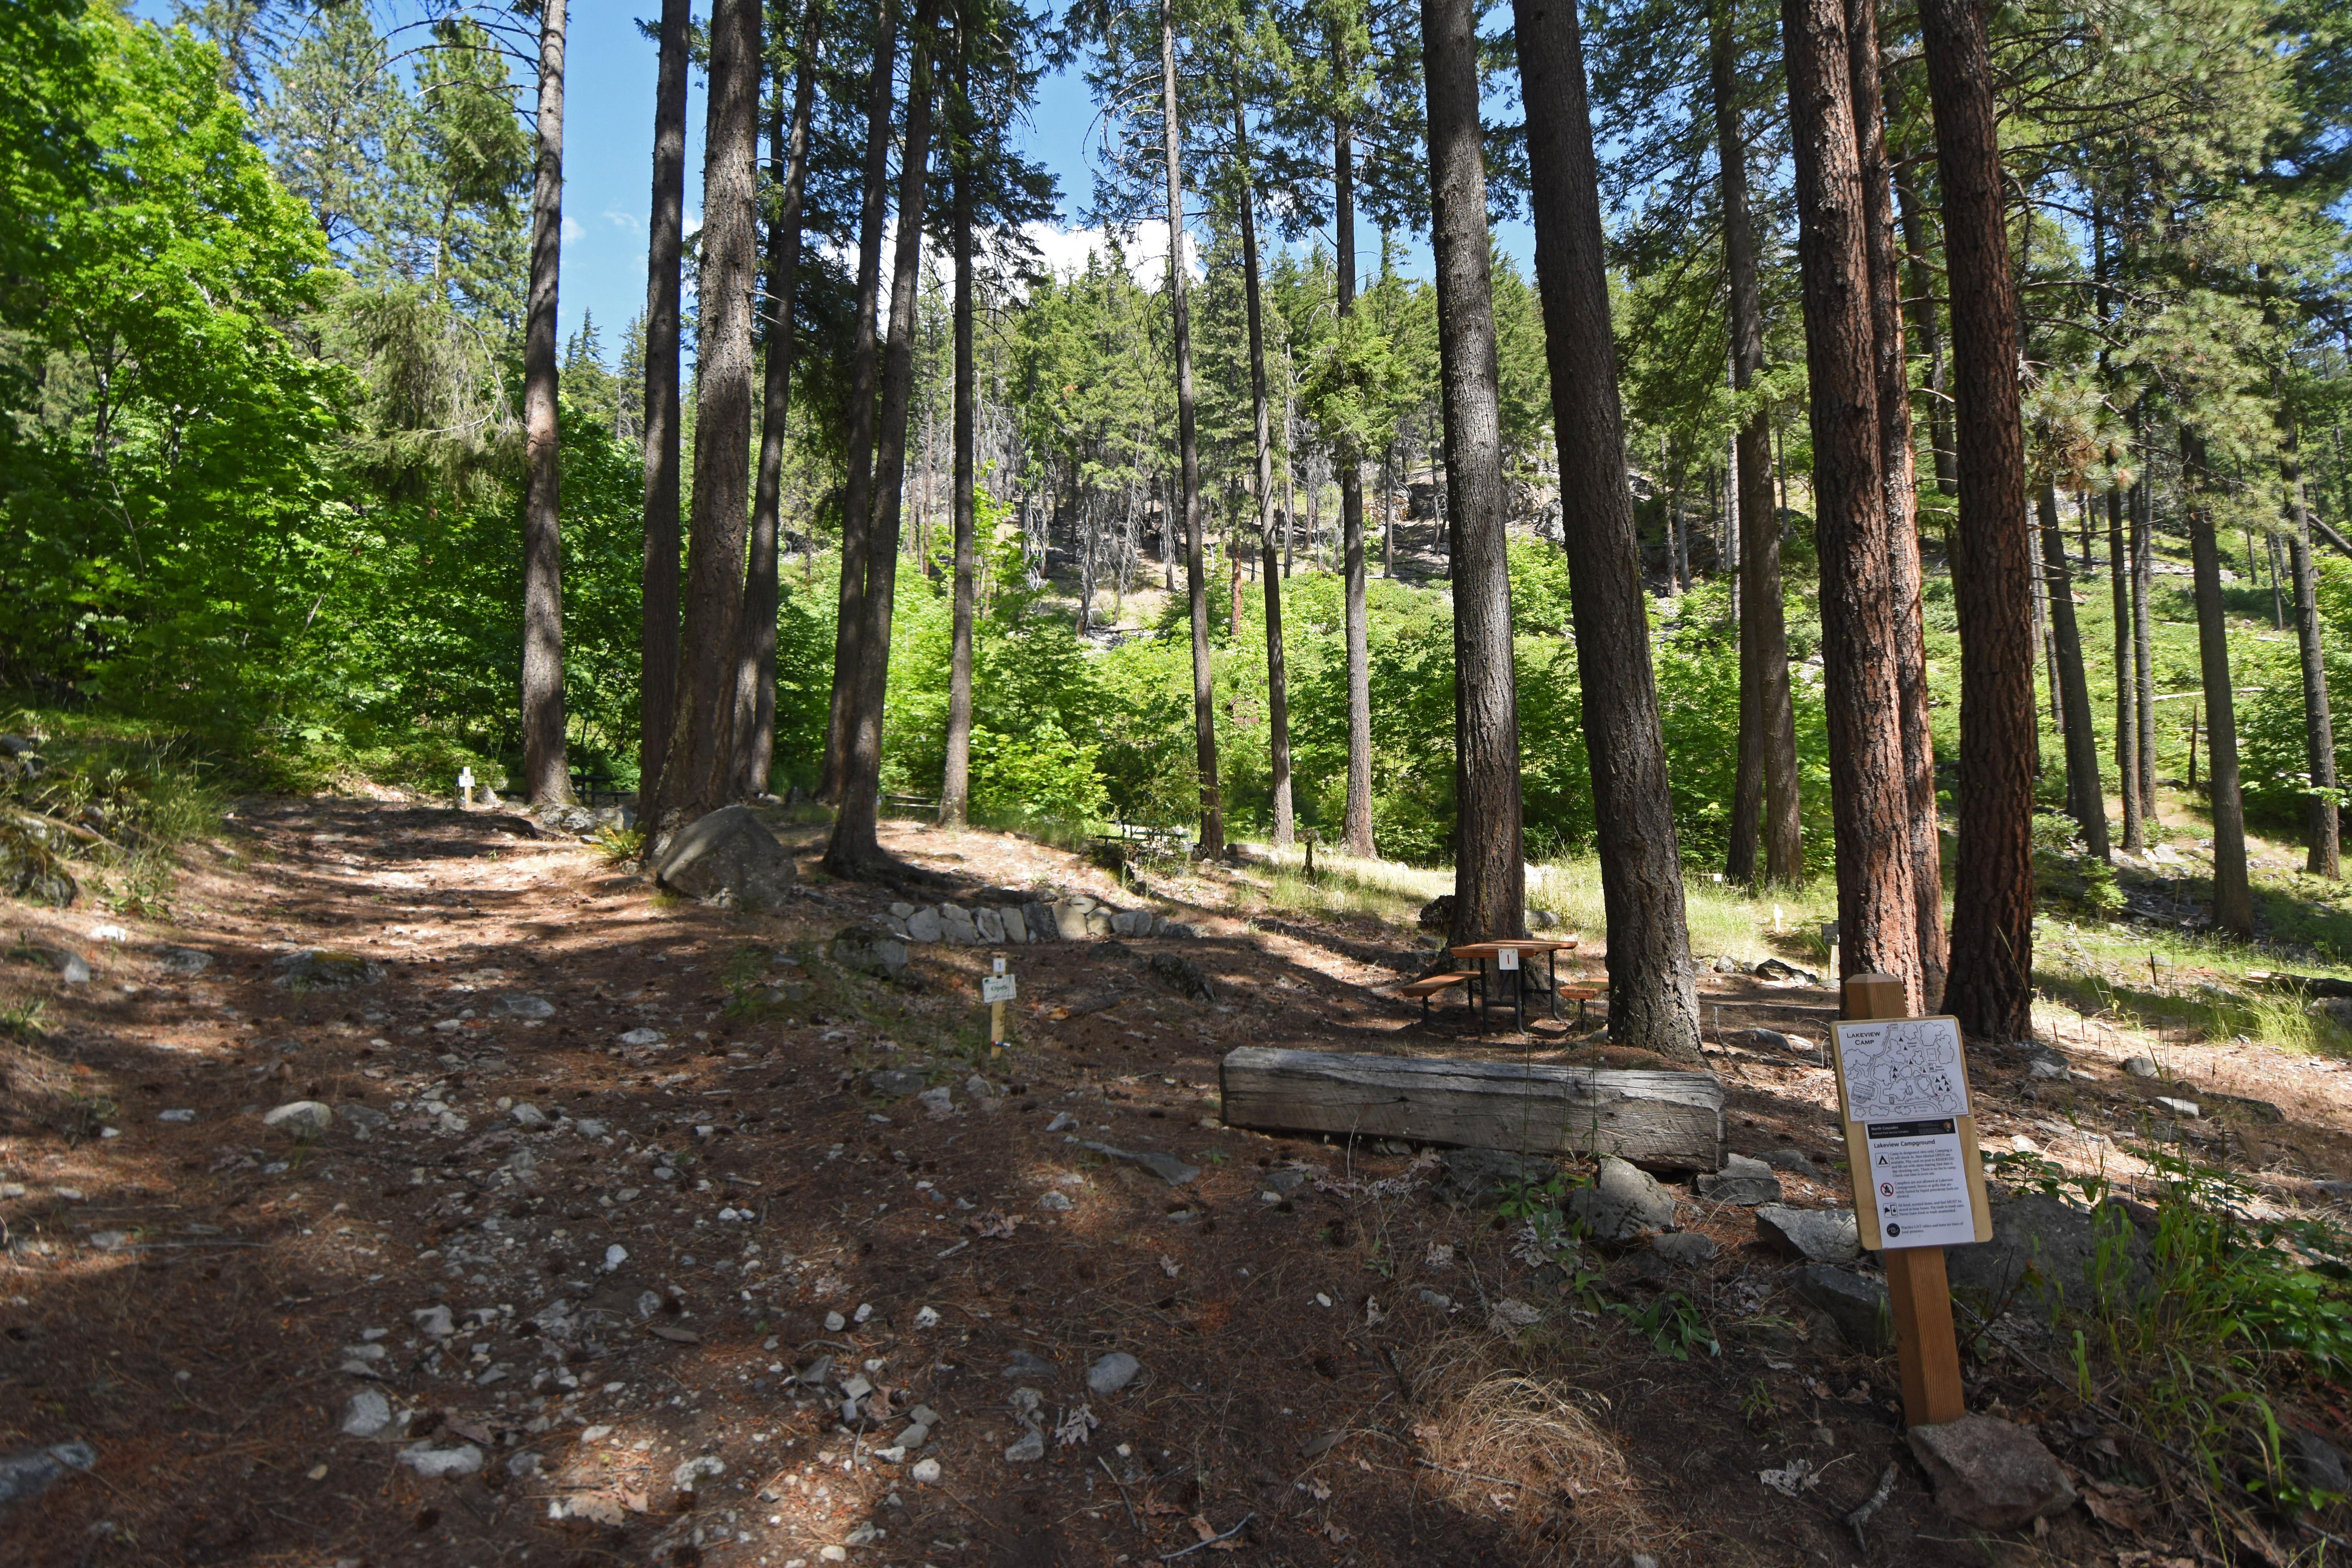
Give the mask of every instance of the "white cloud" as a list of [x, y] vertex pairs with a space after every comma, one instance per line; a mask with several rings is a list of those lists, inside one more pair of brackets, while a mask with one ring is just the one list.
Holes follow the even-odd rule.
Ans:
[[[1047, 222], [1031, 222], [1023, 231], [1040, 254], [1049, 270], [1065, 279], [1085, 270], [1090, 257], [1108, 252], [1108, 237], [1103, 226], [1066, 229]], [[1130, 277], [1148, 289], [1160, 286], [1166, 278], [1167, 230], [1165, 223], [1146, 223], [1119, 237]], [[1196, 280], [1206, 275], [1196, 237], [1188, 231], [1184, 237], [1184, 256], [1188, 269]]]
[[607, 210], [602, 216], [614, 226], [629, 233], [644, 233], [644, 224], [635, 214], [617, 210]]
[[568, 242], [578, 239], [584, 231], [577, 220], [567, 215], [562, 219], [561, 232], [562, 240]]

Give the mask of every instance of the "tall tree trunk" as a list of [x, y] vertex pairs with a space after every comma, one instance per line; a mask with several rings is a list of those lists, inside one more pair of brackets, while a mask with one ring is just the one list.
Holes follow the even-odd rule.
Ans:
[[2281, 460], [2289, 529], [2286, 541], [2293, 587], [2306, 724], [2307, 768], [2310, 784], [2307, 871], [2332, 879], [2340, 878], [2339, 809], [2335, 794], [2338, 777], [2312, 556], [2310, 517], [2304, 493], [2294, 426], [2288, 424]]
[[718, 0], [711, 17], [697, 342], [697, 432], [677, 724], [657, 794], [647, 809], [649, 829], [692, 820], [726, 803], [736, 794], [733, 735], [744, 600], [752, 416], [753, 323], [756, 268], [756, 163], [761, 63], [762, 0]]
[[1924, 577], [1917, 526], [1914, 443], [1890, 165], [1881, 91], [1875, 0], [1845, 0], [1849, 44], [1849, 73], [1863, 186], [1863, 206], [1871, 299], [1880, 480], [1892, 571], [1899, 715], [1909, 826], [1916, 941], [1921, 967], [1923, 1007], [1932, 1010], [1940, 1001], [1945, 973], [1940, 831], [1924, 632]]
[[567, 760], [562, 618], [557, 331], [562, 181], [562, 135], [567, 0], [543, 0], [541, 26], [532, 244], [525, 345], [524, 405], [528, 482], [524, 522], [524, 616], [520, 698], [526, 793], [535, 805], [571, 802]]
[[1203, 538], [1189, 306], [1189, 276], [1183, 261], [1184, 224], [1172, 0], [1160, 0], [1162, 143], [1169, 230], [1169, 271], [1179, 418], [1179, 462], [1186, 550], [1196, 756], [1201, 818], [1198, 852], [1203, 858], [1221, 858], [1225, 844], [1218, 784], [1208, 602], [1208, 572]]
[[780, 89], [771, 114], [769, 130], [772, 172], [779, 191], [779, 205], [768, 236], [768, 316], [761, 437], [744, 596], [742, 653], [738, 672], [734, 774], [739, 791], [751, 797], [767, 792], [772, 763], [775, 721], [778, 590], [777, 567], [782, 462], [794, 357], [795, 293], [805, 165], [814, 103], [815, 63], [821, 10], [812, 2], [799, 47], [788, 140]]
[[1874, 319], [1864, 195], [1849, 72], [1849, 45], [1843, 0], [1782, 0], [1782, 29], [1790, 90], [1808, 357], [1825, 682], [1839, 904], [1840, 952], [1844, 973], [1882, 973], [1902, 977], [1914, 1013], [1925, 1004], [1915, 900], [1910, 805], [1903, 740], [1893, 552], [1881, 476]]
[[[1337, 463], [1341, 509], [1340, 550], [1343, 581], [1348, 753], [1342, 837], [1347, 853], [1368, 859], [1376, 854], [1371, 805], [1372, 788], [1367, 594], [1361, 453], [1340, 454]], [[1337, 315], [1345, 319], [1355, 310], [1356, 270], [1353, 129], [1344, 111], [1334, 121], [1335, 271]], [[1351, 67], [1334, 36], [1334, 73], [1345, 83]]]
[[843, 536], [833, 678], [820, 798], [838, 803], [845, 776], [850, 720], [860, 662], [861, 605], [866, 597], [872, 504], [875, 400], [879, 371], [876, 321], [887, 201], [898, 0], [881, 0], [877, 21], [861, 199], [856, 314], [852, 329], [850, 393], [846, 424], [842, 517]]
[[1525, 889], [1520, 769], [1499, 414], [1499, 384], [1481, 132], [1476, 0], [1422, 0], [1433, 221], [1432, 240], [1440, 353], [1454, 617], [1455, 715], [1456, 884], [1452, 929], [1456, 942], [1524, 934]]
[[644, 537], [641, 626], [640, 802], [656, 795], [674, 722], [678, 668], [680, 521], [680, 313], [683, 196], [691, 29], [691, 0], [662, 0], [648, 247], [644, 378]]
[[1927, 362], [1925, 386], [1928, 400], [1929, 437], [1937, 492], [1948, 497], [1957, 494], [1954, 467], [1952, 405], [1948, 395], [1947, 358], [1936, 303], [1935, 283], [1927, 267], [1924, 224], [1914, 184], [1920, 164], [1916, 157], [1908, 157], [1896, 172], [1895, 196], [1905, 254], [1906, 292], [1915, 303], [1915, 322], [1922, 356]]
[[2179, 431], [2183, 499], [2189, 521], [2210, 768], [2209, 793], [2213, 839], [2213, 921], [2216, 929], [2242, 939], [2251, 939], [2253, 927], [2229, 648], [2221, 584], [2218, 538], [2209, 496], [2210, 475], [2203, 435], [2184, 423]]
[[2133, 558], [2132, 612], [2133, 659], [2139, 731], [2137, 786], [2141, 792], [2143, 818], [2148, 825], [2158, 823], [2156, 789], [2157, 758], [2152, 646], [2153, 541], [2152, 490], [2146, 473], [2147, 452], [2142, 448], [2142, 476], [2133, 489]]
[[916, 336], [933, 94], [930, 55], [936, 0], [919, 0], [910, 29], [910, 78], [900, 171], [888, 339], [881, 380], [865, 591], [858, 608], [857, 662], [841, 796], [823, 864], [834, 876], [856, 876], [885, 861], [877, 837], [882, 747]]
[[2116, 689], [2116, 752], [2123, 812], [2123, 851], [2136, 856], [2146, 852], [2146, 838], [2139, 778], [2137, 704], [2133, 672], [2132, 605], [2123, 491], [2111, 489], [2106, 497], [2107, 505]]
[[1526, 104], [1538, 281], [1543, 311], [1555, 416], [1563, 546], [1570, 562], [1571, 605], [1608, 931], [1611, 1034], [1620, 1043], [1695, 1061], [1698, 1056], [1699, 1023], [1682, 879], [1654, 679], [1610, 318], [1597, 175], [1578, 15], [1566, 0], [1515, 0], [1516, 37]]
[[964, 826], [969, 810], [969, 766], [972, 709], [974, 594], [977, 571], [976, 530], [976, 382], [973, 331], [973, 175], [971, 149], [970, 38], [963, 35], [964, 12], [960, 9], [955, 71], [955, 155], [950, 166], [950, 231], [953, 252], [953, 442], [951, 491], [954, 564], [949, 705], [940, 804], [940, 823], [951, 826]]
[[1292, 843], [1295, 831], [1286, 662], [1283, 640], [1280, 544], [1275, 521], [1271, 407], [1266, 385], [1259, 259], [1245, 110], [1238, 89], [1234, 99], [1234, 130], [1244, 177], [1240, 218], [1245, 275], [1245, 296], [1255, 442], [1255, 479], [1264, 612], [1266, 630], [1269, 706], [1269, 763], [1273, 844], [1284, 847]]
[[2088, 853], [2102, 861], [2109, 858], [2109, 839], [2085, 669], [2068, 561], [2053, 482], [2046, 478], [2041, 487], [2037, 505], [2051, 626], [2057, 651], [2061, 700], [2065, 717], [2063, 736], [2070, 805]]
[[[1774, 496], [1769, 412], [1758, 407], [1736, 433], [1736, 502], [1740, 555], [1736, 590], [1738, 605], [1741, 710], [1733, 815], [1727, 873], [1736, 882], [1794, 883], [1802, 876], [1800, 796], [1780, 553], [1780, 530]], [[1748, 200], [1746, 142], [1738, 109], [1737, 52], [1730, 0], [1714, 0], [1709, 12], [1711, 94], [1716, 120], [1725, 236], [1734, 391], [1748, 392], [1764, 366], [1764, 351], [1756, 247]]]
[[1955, 391], [1955, 452], [1959, 512], [1951, 561], [1963, 656], [1955, 914], [1944, 1005], [1971, 1035], [2004, 1041], [2031, 1037], [2032, 878], [2031, 851], [2035, 726], [2030, 586], [2032, 577], [2018, 382], [2019, 313], [2004, 226], [2002, 174], [1988, 36], [1979, 0], [1919, 0], [1936, 131], [1949, 286]]

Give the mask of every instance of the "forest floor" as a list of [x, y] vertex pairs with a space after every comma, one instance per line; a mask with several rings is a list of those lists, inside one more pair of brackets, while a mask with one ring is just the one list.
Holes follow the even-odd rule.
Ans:
[[[817, 876], [818, 825], [779, 823], [805, 875], [783, 911], [743, 914], [677, 901], [522, 818], [382, 798], [248, 800], [145, 918], [6, 906], [14, 943], [0, 952], [0, 1451], [81, 1440], [97, 1462], [5, 1519], [11, 1561], [42, 1564], [1143, 1563], [1174, 1556], [1270, 1563], [2200, 1563], [2245, 1558], [2193, 1483], [2126, 1468], [2068, 1393], [1987, 1341], [1970, 1365], [1970, 1405], [2031, 1423], [2084, 1482], [2139, 1501], [1990, 1539], [1944, 1520], [1901, 1446], [1893, 1359], [1859, 1352], [1798, 1300], [1748, 1210], [1681, 1194], [1681, 1224], [1722, 1244], [1712, 1261], [1667, 1271], [1644, 1249], [1531, 1259], [1517, 1220], [1446, 1202], [1436, 1152], [1232, 1131], [1218, 1121], [1218, 1062], [1237, 1044], [1599, 1060], [1591, 1043], [1471, 1033], [1381, 994], [1414, 938], [1372, 909], [1266, 918], [1264, 871], [1146, 873], [1148, 898], [1066, 852], [1009, 835], [887, 824], [886, 843], [940, 882], [917, 891]], [[2182, 1133], [2281, 1213], [2325, 1205], [2315, 1180], [2352, 1178], [2352, 1076], [2338, 1060], [2234, 1039], [2166, 1041], [2164, 1082], [2119, 1070], [2147, 1037], [2085, 1024], [2061, 1041], [2075, 1079], [2034, 1082], [2020, 1052], [1979, 1045], [1970, 1065], [1986, 1141], [2132, 1183], [2157, 1094], [2246, 1095], [2281, 1109], [2275, 1124], [2216, 1101]], [[1759, 1026], [1817, 1046], [1835, 1005], [1827, 988], [1704, 970], [1709, 1059], [1726, 1083], [1728, 1148], [1811, 1156], [1783, 1184], [1798, 1206], [1845, 1204], [1831, 1076], [1811, 1051], [1756, 1047]], [[835, 968], [830, 938], [900, 898], [967, 900], [991, 889], [1151, 906], [1198, 926], [1193, 940], [1055, 942], [1010, 949], [1021, 988], [1012, 1046], [989, 1055], [977, 949], [919, 945], [905, 984]], [[1170, 989], [1142, 960], [1165, 946], [1207, 972], [1213, 1000]], [[1181, 1186], [1087, 1150], [1077, 1139], [1196, 1164]], [[299, 1100], [334, 1109], [324, 1133], [300, 1140], [262, 1118]], [[1892, 1463], [1895, 1490], [1860, 1539], [1842, 1522]], [[1090, 1393], [1087, 1373], [1113, 1352], [1137, 1363], [1123, 1387]], [[288, 954], [312, 951], [315, 986], [280, 987]], [[870, 1384], [854, 1425], [824, 1386]], [[2283, 1412], [2344, 1440], [2341, 1409]], [[1043, 1457], [1011, 1459], [1034, 1401]], [[1588, 930], [1575, 966], [1597, 973], [1603, 933]], [[925, 1405], [929, 1442], [901, 1446]]]

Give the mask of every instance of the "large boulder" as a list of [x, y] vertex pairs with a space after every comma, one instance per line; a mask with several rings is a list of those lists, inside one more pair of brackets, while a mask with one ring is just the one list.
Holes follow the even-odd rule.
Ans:
[[275, 962], [274, 986], [298, 992], [346, 990], [382, 982], [384, 973], [381, 964], [360, 954], [315, 950], [303, 950], [283, 955]]
[[1849, 1269], [1813, 1263], [1798, 1269], [1792, 1286], [1795, 1295], [1827, 1316], [1845, 1339], [1858, 1350], [1875, 1354], [1892, 1347], [1895, 1342], [1889, 1291], [1884, 1283]]
[[1696, 1180], [1698, 1194], [1714, 1202], [1751, 1207], [1780, 1201], [1783, 1194], [1772, 1167], [1759, 1160], [1732, 1152], [1720, 1173], [1702, 1173]]
[[1774, 1203], [1756, 1209], [1758, 1237], [1783, 1252], [1807, 1262], [1821, 1264], [1852, 1263], [1861, 1252], [1857, 1218], [1852, 1209], [1800, 1209]]
[[2030, 1300], [2052, 1309], [2069, 1299], [2079, 1304], [2092, 1293], [2095, 1275], [2106, 1274], [2097, 1284], [2121, 1298], [2138, 1298], [2150, 1289], [2147, 1241], [2121, 1205], [2106, 1205], [2095, 1214], [2078, 1208], [2052, 1194], [2033, 1194], [1996, 1201], [1991, 1206], [1994, 1237], [1989, 1242], [1951, 1247], [1945, 1251], [1950, 1287], [1971, 1296], [1978, 1310], [1988, 1312]]
[[1948, 1423], [1911, 1426], [1906, 1436], [1911, 1450], [1934, 1484], [1937, 1504], [1956, 1521], [1975, 1528], [1998, 1531], [2018, 1529], [2072, 1506], [2077, 1497], [2053, 1457], [2031, 1433], [2016, 1424], [1990, 1415], [1971, 1414]]
[[733, 804], [704, 816], [677, 833], [656, 861], [656, 878], [663, 886], [690, 897], [751, 910], [779, 905], [796, 879], [797, 869], [790, 855], [748, 806]]

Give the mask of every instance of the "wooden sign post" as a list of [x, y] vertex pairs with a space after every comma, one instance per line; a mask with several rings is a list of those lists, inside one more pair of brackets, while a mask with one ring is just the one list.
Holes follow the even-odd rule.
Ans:
[[1957, 1019], [1909, 1017], [1903, 982], [1891, 974], [1861, 974], [1845, 981], [1845, 1021], [1832, 1026], [1832, 1053], [1862, 1244], [1884, 1258], [1897, 1346], [1906, 1425], [1937, 1425], [1967, 1413], [1943, 1247], [1991, 1239], [1991, 1225]]
[[992, 957], [992, 973], [982, 978], [982, 997], [991, 1007], [991, 1057], [1001, 1054], [1006, 1036], [1006, 1004], [1017, 996], [1017, 979], [1007, 972], [1005, 958], [1000, 954]]

